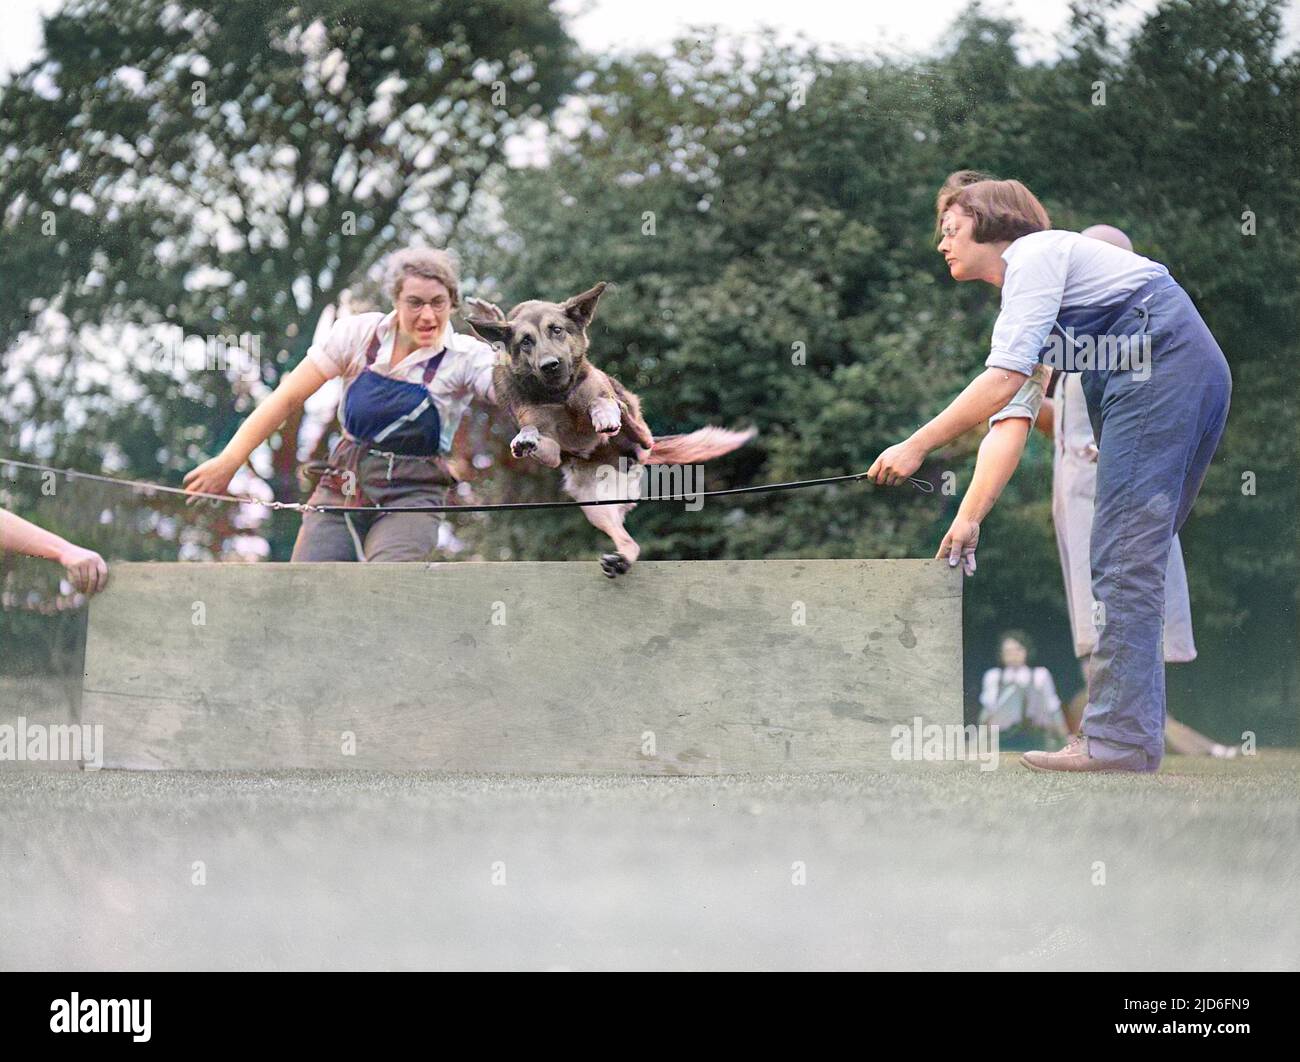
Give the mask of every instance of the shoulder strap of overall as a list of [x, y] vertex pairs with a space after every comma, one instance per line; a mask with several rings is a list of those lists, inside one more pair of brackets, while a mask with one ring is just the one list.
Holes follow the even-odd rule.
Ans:
[[[425, 387], [431, 382], [446, 353], [446, 348], [426, 363], [422, 377]], [[379, 327], [377, 322], [366, 351], [366, 364], [369, 368], [376, 359], [380, 344], [378, 333]]]
[[380, 343], [378, 334], [379, 326], [378, 321], [372, 333], [366, 350], [365, 359], [367, 367], [371, 366], [377, 358]]
[[426, 386], [431, 382], [435, 375], [439, 366], [446, 354], [446, 348], [427, 362], [423, 371], [423, 382]]

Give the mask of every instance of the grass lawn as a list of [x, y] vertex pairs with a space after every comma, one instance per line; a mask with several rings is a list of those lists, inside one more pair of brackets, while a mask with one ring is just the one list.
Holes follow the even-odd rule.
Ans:
[[0, 767], [0, 968], [555, 968], [1294, 969], [1300, 966], [1300, 751], [1266, 751], [1234, 762], [1169, 756], [1156, 776], [1055, 776], [1026, 771], [1008, 755], [994, 772], [969, 764], [914, 764], [881, 773], [687, 779], [535, 778], [363, 772], [224, 774], [85, 772]]

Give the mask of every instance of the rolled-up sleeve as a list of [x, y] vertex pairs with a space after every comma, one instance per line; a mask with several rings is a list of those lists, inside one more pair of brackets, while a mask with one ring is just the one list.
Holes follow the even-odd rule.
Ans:
[[1002, 289], [1001, 310], [993, 329], [990, 355], [985, 366], [1005, 369], [1030, 375], [1039, 361], [1047, 339], [1060, 313], [1068, 268], [1068, 253], [1063, 247], [1049, 242], [1045, 245], [1031, 244], [1021, 248], [1012, 247], [1016, 253], [1009, 259]]
[[1007, 405], [989, 419], [989, 426], [1003, 420], [1021, 417], [1028, 419], [1032, 425], [1036, 420], [1044, 399], [1047, 382], [1050, 376], [1050, 369], [1047, 365], [1039, 363]]

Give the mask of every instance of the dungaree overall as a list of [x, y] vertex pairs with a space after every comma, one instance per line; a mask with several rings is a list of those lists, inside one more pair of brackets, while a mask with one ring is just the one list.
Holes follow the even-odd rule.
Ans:
[[1115, 306], [1063, 308], [1056, 324], [1093, 337], [1124, 337], [1129, 344], [1146, 344], [1148, 362], [1082, 368], [1081, 380], [1098, 448], [1096, 500], [1090, 547], [1092, 591], [1097, 605], [1098, 636], [1089, 679], [1089, 699], [1080, 729], [1086, 736], [1145, 750], [1149, 770], [1162, 758], [1165, 709], [1163, 642], [1166, 575], [1172, 539], [1185, 523], [1224, 431], [1231, 393], [1231, 378], [1226, 359], [1187, 294], [1169, 275], [1153, 278]]
[[341, 417], [344, 433], [329, 456], [328, 465], [309, 501], [313, 504], [347, 506], [353, 513], [306, 513], [292, 556], [292, 561], [425, 561], [436, 545], [439, 521], [436, 513], [366, 513], [366, 507], [444, 504], [446, 489], [455, 482], [440, 454], [441, 420], [428, 388], [446, 352], [440, 353], [425, 365], [422, 385], [383, 376], [371, 369], [380, 347], [377, 328], [366, 350], [366, 367], [346, 391]]

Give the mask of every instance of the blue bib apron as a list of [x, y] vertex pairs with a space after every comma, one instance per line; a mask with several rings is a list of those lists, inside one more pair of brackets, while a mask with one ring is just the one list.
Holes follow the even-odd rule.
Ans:
[[375, 372], [371, 367], [377, 355], [378, 337], [376, 332], [367, 350], [367, 366], [347, 390], [341, 419], [345, 432], [356, 442], [370, 448], [383, 444], [386, 450], [395, 454], [425, 457], [436, 455], [440, 449], [441, 421], [428, 388], [446, 351], [427, 361], [423, 373], [423, 384], [417, 384], [394, 379]]
[[[406, 382], [382, 375], [372, 369], [380, 344], [377, 329], [366, 350], [366, 366], [347, 390], [340, 417], [345, 434], [329, 457], [329, 468], [320, 481], [322, 487], [342, 495], [346, 506], [359, 507], [387, 504], [424, 504], [428, 499], [394, 500], [393, 495], [406, 492], [387, 488], [408, 484], [413, 491], [427, 492], [429, 486], [444, 487], [453, 482], [439, 459], [441, 440], [441, 420], [428, 387], [445, 355], [445, 350], [425, 363], [421, 383]], [[363, 459], [371, 456], [387, 460], [386, 470], [381, 477], [377, 468], [363, 465]]]

